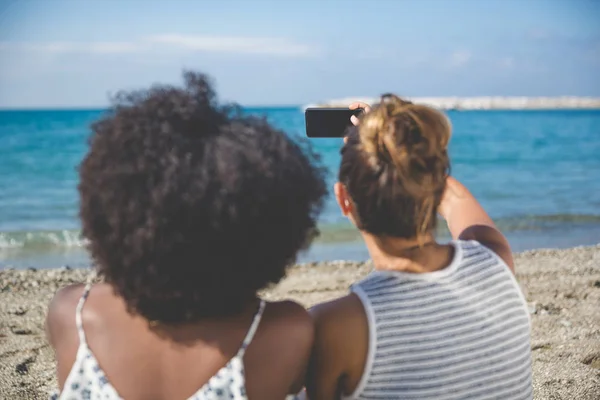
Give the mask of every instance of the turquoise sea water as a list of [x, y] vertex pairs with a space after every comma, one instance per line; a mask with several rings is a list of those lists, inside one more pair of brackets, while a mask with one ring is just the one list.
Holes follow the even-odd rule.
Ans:
[[[458, 111], [449, 113], [454, 129], [450, 149], [452, 160], [452, 173], [472, 190], [508, 237], [515, 250], [545, 247], [565, 247], [600, 243], [600, 111]], [[66, 265], [76, 267], [90, 265], [79, 235], [77, 215], [77, 166], [85, 152], [89, 124], [101, 114], [102, 110], [61, 110], [57, 111], [0, 111], [0, 268], [51, 267]], [[331, 196], [321, 220], [322, 235], [309, 252], [300, 256], [300, 261], [343, 259], [367, 259], [368, 255], [356, 231], [340, 214]], [[249, 113], [266, 115], [268, 119], [291, 135], [304, 135], [304, 117], [300, 107], [287, 108], [261, 108], [245, 109]], [[312, 142], [330, 171], [330, 187], [334, 181], [339, 161], [340, 139], [319, 139]], [[440, 229], [440, 236], [447, 238], [446, 230]]]

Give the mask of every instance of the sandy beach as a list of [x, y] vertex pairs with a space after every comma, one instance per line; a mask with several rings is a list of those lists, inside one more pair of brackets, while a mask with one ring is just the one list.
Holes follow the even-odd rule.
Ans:
[[[516, 255], [517, 276], [528, 303], [533, 325], [532, 344], [535, 399], [599, 399], [600, 393], [600, 245], [589, 247], [581, 247], [564, 250], [535, 250]], [[47, 270], [0, 270], [0, 399], [45, 399], [49, 391], [55, 388], [54, 363], [53, 354], [46, 342], [44, 334], [44, 318], [47, 304], [57, 289], [70, 283], [83, 282], [94, 275], [90, 270], [73, 270], [62, 268]], [[263, 294], [267, 300], [291, 298], [307, 306], [345, 294], [349, 285], [368, 273], [372, 267], [369, 263], [340, 262], [297, 265], [290, 269], [288, 277], [275, 287], [268, 290]]]

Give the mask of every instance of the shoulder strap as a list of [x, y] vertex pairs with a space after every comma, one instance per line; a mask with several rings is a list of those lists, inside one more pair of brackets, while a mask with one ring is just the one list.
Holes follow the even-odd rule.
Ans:
[[84, 291], [77, 305], [76, 310], [76, 325], [80, 342], [80, 345], [87, 345], [85, 337], [85, 334], [83, 326], [82, 315], [82, 310], [85, 302], [89, 294], [91, 287], [91, 283], [88, 283], [85, 287]]
[[259, 307], [254, 317], [251, 325], [248, 331], [240, 349], [238, 352], [238, 356], [243, 358], [246, 349], [253, 339], [260, 323], [266, 304], [261, 298]]

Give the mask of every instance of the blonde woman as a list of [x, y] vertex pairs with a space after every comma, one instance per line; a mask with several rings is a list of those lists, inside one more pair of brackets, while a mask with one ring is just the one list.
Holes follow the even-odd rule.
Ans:
[[[427, 106], [415, 104], [387, 94], [374, 109], [365, 114], [346, 139], [335, 193], [342, 212], [360, 230], [376, 270], [353, 287], [347, 296], [315, 307], [312, 311], [316, 324], [316, 335], [307, 387], [310, 400], [349, 398], [354, 399], [531, 399], [532, 395], [529, 313], [513, 273], [514, 265], [509, 245], [480, 204], [462, 184], [449, 176], [450, 163], [447, 148], [451, 132], [450, 123], [442, 113]], [[439, 243], [434, 236], [438, 211], [445, 220], [454, 240], [447, 244]], [[366, 104], [353, 104], [351, 108], [363, 107], [369, 111]]]

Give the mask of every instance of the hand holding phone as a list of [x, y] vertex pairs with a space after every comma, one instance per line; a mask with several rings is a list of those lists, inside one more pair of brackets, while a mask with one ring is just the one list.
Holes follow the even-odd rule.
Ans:
[[[352, 103], [349, 107], [350, 110], [362, 109], [364, 113], [366, 113], [370, 112], [371, 108], [367, 103], [359, 102], [354, 102], [356, 103]], [[351, 122], [356, 126], [359, 124], [359, 120], [357, 116], [353, 115], [351, 118]]]
[[305, 113], [306, 133], [309, 138], [340, 138], [344, 137], [348, 128], [358, 123], [357, 116], [363, 112], [363, 108], [358, 106], [365, 103], [354, 103], [348, 108], [310, 108], [306, 109]]

